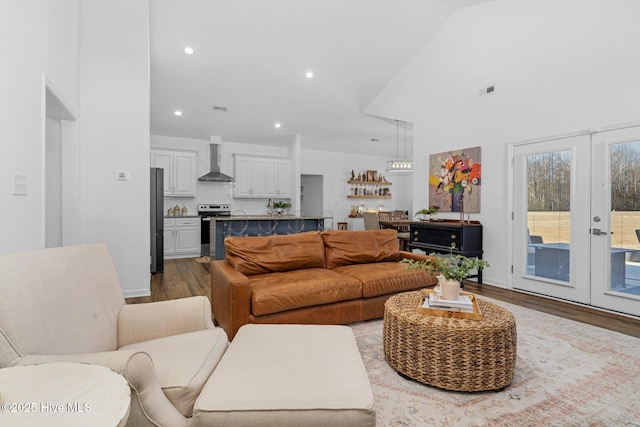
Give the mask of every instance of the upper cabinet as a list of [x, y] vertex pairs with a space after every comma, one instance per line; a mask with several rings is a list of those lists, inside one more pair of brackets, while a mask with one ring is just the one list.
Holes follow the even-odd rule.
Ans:
[[155, 167], [164, 169], [164, 193], [165, 197], [196, 197], [197, 172], [196, 167], [196, 152], [192, 151], [188, 151], [151, 148], [151, 167]]
[[291, 197], [291, 161], [287, 159], [265, 159], [265, 192], [267, 197]]
[[291, 163], [290, 159], [258, 157], [236, 154], [234, 157], [234, 173], [235, 181], [233, 194], [235, 198], [260, 198], [279, 197], [286, 198], [291, 197]]

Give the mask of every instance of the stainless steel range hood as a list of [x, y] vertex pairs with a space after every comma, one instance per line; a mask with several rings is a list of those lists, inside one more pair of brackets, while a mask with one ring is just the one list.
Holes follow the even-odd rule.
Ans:
[[233, 179], [234, 178], [220, 172], [220, 168], [219, 164], [220, 160], [219, 148], [219, 144], [214, 143], [210, 143], [210, 172], [198, 178], [199, 181], [218, 182], [233, 182]]

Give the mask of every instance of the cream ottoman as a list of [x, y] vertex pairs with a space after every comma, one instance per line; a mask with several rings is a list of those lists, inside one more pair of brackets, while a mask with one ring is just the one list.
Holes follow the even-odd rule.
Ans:
[[194, 426], [346, 426], [375, 426], [375, 414], [373, 393], [353, 333], [349, 327], [330, 325], [265, 325], [249, 324], [241, 327], [195, 403], [193, 421]]

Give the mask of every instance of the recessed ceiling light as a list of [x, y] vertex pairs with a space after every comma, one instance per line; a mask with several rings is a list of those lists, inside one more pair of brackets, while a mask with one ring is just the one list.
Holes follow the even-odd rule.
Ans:
[[179, 110], [175, 110], [177, 111], [174, 111], [174, 115], [179, 116], [183, 115], [181, 114], [183, 113]]
[[310, 79], [311, 78], [315, 75], [314, 74], [312, 71], [309, 71], [306, 73], [306, 77]]
[[190, 47], [186, 47], [184, 50], [185, 53], [189, 55], [193, 54], [194, 53], [194, 49]]
[[280, 128], [281, 126], [281, 124], [279, 123], [275, 123], [274, 127], [276, 128]]

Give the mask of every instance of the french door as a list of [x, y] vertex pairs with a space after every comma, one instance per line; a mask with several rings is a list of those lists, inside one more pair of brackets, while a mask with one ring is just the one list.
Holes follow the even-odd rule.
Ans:
[[514, 288], [640, 316], [640, 127], [590, 133], [513, 146], [513, 270], [512, 283]]

